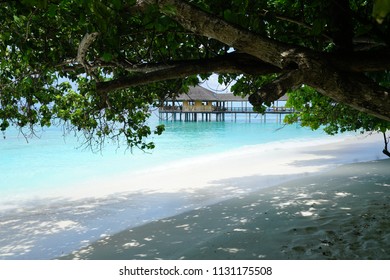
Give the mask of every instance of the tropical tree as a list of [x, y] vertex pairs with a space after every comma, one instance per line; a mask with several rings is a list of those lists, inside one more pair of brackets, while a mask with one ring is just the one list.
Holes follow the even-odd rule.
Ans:
[[[250, 101], [259, 111], [287, 92], [295, 92], [294, 99], [304, 98], [310, 110], [321, 104], [331, 112], [336, 105], [381, 123], [388, 128], [390, 117], [389, 86], [382, 82], [388, 79], [390, 64], [390, 39], [389, 0], [364, 1], [360, 0], [309, 1], [305, 0], [116, 0], [109, 1], [88, 0], [23, 0], [21, 1], [0, 1], [0, 56], [0, 127], [4, 132], [11, 124], [32, 131], [37, 126], [48, 126], [60, 120], [70, 127], [84, 132], [89, 143], [101, 143], [108, 139], [117, 139], [124, 136], [129, 146], [152, 149], [153, 145], [144, 139], [153, 132], [146, 122], [150, 106], [157, 106], [163, 100], [187, 89], [213, 73], [218, 73], [221, 82], [237, 81], [233, 89], [236, 94], [249, 95]], [[345, 118], [335, 112], [332, 117], [338, 119], [354, 128], [357, 118]], [[304, 88], [310, 89], [316, 95], [306, 96]], [[375, 125], [361, 125], [362, 129], [375, 129]], [[160, 134], [163, 129], [159, 125], [154, 132]], [[304, 111], [302, 118], [314, 111]]]
[[390, 122], [374, 117], [354, 109], [344, 104], [336, 103], [332, 99], [323, 96], [311, 88], [303, 85], [301, 88], [291, 92], [289, 92], [289, 98], [286, 105], [288, 107], [293, 107], [295, 112], [285, 117], [284, 122], [289, 124], [298, 122], [303, 126], [309, 127], [314, 130], [321, 128], [328, 134], [333, 135], [348, 131], [352, 131], [364, 133], [383, 133], [384, 145], [383, 153], [390, 157], [390, 153], [388, 149], [389, 138], [386, 133], [390, 128]]

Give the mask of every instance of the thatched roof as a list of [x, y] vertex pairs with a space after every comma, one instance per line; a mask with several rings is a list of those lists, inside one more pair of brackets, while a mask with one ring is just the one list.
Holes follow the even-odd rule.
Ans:
[[205, 101], [219, 101], [217, 94], [216, 94], [209, 90], [205, 88], [198, 86], [194, 86], [196, 87], [190, 87], [189, 92], [180, 94], [174, 99], [177, 101], [192, 101], [196, 100]]
[[246, 97], [236, 96], [231, 93], [225, 93], [223, 94], [219, 94], [217, 95], [220, 101], [248, 101], [248, 97]]
[[[244, 102], [248, 101], [248, 97], [246, 97], [236, 96], [231, 93], [224, 93], [218, 94], [200, 86], [196, 86], [194, 87], [190, 87], [189, 92], [180, 94], [175, 98], [175, 101], [192, 101], [199, 100], [197, 101], [224, 102], [239, 102], [244, 101]], [[278, 100], [280, 101], [286, 101], [287, 99], [287, 95], [285, 95]]]

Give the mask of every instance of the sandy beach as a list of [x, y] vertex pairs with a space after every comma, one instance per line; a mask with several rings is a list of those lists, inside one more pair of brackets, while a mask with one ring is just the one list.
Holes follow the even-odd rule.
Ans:
[[389, 211], [390, 180], [389, 161], [382, 153], [383, 137], [377, 133], [369, 136], [359, 135], [332, 137], [310, 141], [289, 141], [243, 147], [222, 153], [198, 157], [191, 157], [142, 172], [117, 174], [96, 179], [89, 179], [63, 192], [55, 191], [1, 203], [0, 218], [0, 259], [217, 259], [385, 259], [390, 258]]
[[[167, 169], [155, 170], [153, 182], [160, 186], [160, 193], [171, 191], [183, 199], [190, 207], [186, 212], [182, 207], [177, 215], [172, 215], [129, 228], [115, 234], [103, 236], [97, 241], [61, 258], [64, 259], [390, 259], [390, 160], [380, 155], [379, 134], [368, 137], [353, 137], [322, 145], [303, 146], [292, 150], [285, 146], [277, 149], [226, 154], [200, 162], [191, 163], [192, 178], [186, 171], [187, 165], [168, 167], [182, 175], [169, 180]], [[138, 186], [149, 182], [145, 175], [140, 174]], [[223, 170], [214, 167], [222, 162]]]

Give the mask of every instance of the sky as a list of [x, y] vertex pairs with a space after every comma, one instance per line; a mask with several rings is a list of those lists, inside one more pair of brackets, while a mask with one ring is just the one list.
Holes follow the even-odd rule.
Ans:
[[200, 85], [214, 92], [220, 93], [224, 93], [231, 92], [230, 88], [232, 85], [227, 86], [224, 84], [219, 84], [218, 79], [218, 75], [216, 74], [212, 74], [209, 78], [202, 83]]

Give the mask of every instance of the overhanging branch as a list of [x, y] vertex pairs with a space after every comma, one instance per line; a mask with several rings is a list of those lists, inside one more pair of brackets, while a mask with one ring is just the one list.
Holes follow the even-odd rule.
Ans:
[[261, 106], [264, 102], [264, 104], [269, 105], [274, 101], [275, 101], [282, 97], [286, 92], [290, 90], [295, 89], [300, 86], [303, 82], [303, 76], [301, 70], [293, 70], [281, 75], [277, 78], [271, 82], [263, 86], [258, 92], [253, 94], [249, 96], [249, 101], [254, 107]]
[[[298, 46], [284, 43], [255, 34], [250, 31], [236, 26], [205, 12], [185, 1], [177, 0], [137, 0], [138, 5], [143, 4], [157, 5], [162, 13], [175, 20], [186, 29], [196, 34], [217, 40], [243, 53], [250, 55], [267, 64], [265, 73], [270, 73], [270, 66], [279, 70], [272, 72], [290, 71], [265, 89], [277, 95], [287, 89], [288, 85], [297, 86], [289, 80], [296, 82], [296, 73], [301, 73], [297, 76], [304, 78], [302, 82], [311, 86], [324, 95], [333, 98], [335, 101], [350, 105], [354, 108], [385, 120], [390, 120], [390, 104], [389, 91], [374, 83], [364, 76], [351, 73], [351, 69], [335, 60], [330, 60], [322, 53]], [[161, 70], [103, 83], [98, 83], [98, 90], [102, 92], [158, 81], [184, 77], [196, 74], [212, 72], [218, 72], [222, 73], [238, 71], [243, 72], [243, 68], [239, 69], [235, 67], [222, 67], [220, 61], [212, 67], [197, 64], [187, 65], [177, 65], [166, 70]], [[353, 67], [361, 71], [361, 67]]]
[[[291, 50], [291, 46], [253, 33], [245, 29], [234, 26], [223, 20], [203, 11], [196, 7], [184, 1], [176, 0], [139, 0], [138, 4], [146, 3], [160, 6], [160, 11], [175, 20], [186, 29], [203, 36], [217, 40], [237, 50], [254, 56], [263, 61], [280, 68], [284, 68], [285, 62], [280, 55]], [[171, 9], [166, 9], [166, 7], [171, 7]]]
[[241, 74], [243, 73], [255, 75], [262, 75], [280, 72], [280, 69], [247, 54], [235, 53], [231, 53], [226, 55], [209, 59], [191, 60], [181, 61], [165, 64], [165, 68], [153, 71], [149, 71], [145, 73], [116, 79], [109, 81], [97, 83], [97, 90], [102, 93], [120, 89], [124, 89], [129, 87], [147, 84], [160, 81], [181, 78], [204, 73], [236, 73]]
[[312, 87], [322, 94], [331, 98], [336, 101], [350, 106], [358, 110], [369, 114], [384, 120], [390, 121], [390, 90], [380, 86], [363, 74], [338, 71], [327, 65], [325, 62], [317, 61], [317, 63], [312, 63], [309, 71], [304, 71], [304, 83]]
[[89, 34], [90, 33], [85, 34], [79, 45], [76, 61], [82, 65], [85, 69], [88, 74], [92, 76], [95, 80], [98, 80], [97, 76], [94, 74], [87, 60], [86, 61], [86, 56], [89, 48], [91, 45], [97, 38], [99, 34], [98, 32], [96, 32]]
[[91, 45], [97, 38], [99, 34], [100, 33], [95, 32], [90, 34], [89, 33], [85, 34], [85, 35], [81, 41], [78, 48], [77, 59], [76, 57], [77, 62], [78, 62], [83, 65], [87, 65], [88, 63], [86, 60], [86, 56], [89, 48]]
[[[346, 72], [376, 72], [390, 70], [390, 49], [381, 49], [383, 50], [353, 52], [349, 54], [343, 54], [343, 55], [331, 53], [323, 54], [323, 57], [339, 70]], [[90, 70], [94, 70], [98, 68], [115, 69], [122, 69], [128, 72], [137, 73], [145, 73], [168, 69], [181, 64], [190, 64], [194, 61], [189, 60], [165, 62], [163, 63], [144, 63], [130, 62], [125, 59], [108, 62], [107, 62], [100, 59], [88, 62], [88, 67]], [[68, 71], [72, 72], [86, 67], [76, 62], [78, 60], [73, 59], [62, 62], [55, 67], [63, 71]], [[241, 53], [234, 52], [227, 55], [236, 56], [237, 60], [241, 57], [242, 59], [246, 55], [246, 65], [252, 60], [260, 61], [255, 57]], [[274, 67], [276, 74], [282, 70], [278, 67]], [[231, 59], [226, 56], [227, 61]]]

